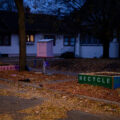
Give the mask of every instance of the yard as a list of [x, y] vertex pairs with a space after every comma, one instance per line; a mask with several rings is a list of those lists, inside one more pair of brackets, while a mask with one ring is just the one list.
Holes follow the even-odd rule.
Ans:
[[[120, 60], [118, 59], [48, 59], [48, 65], [49, 63], [48, 69], [53, 70], [65, 71], [74, 72], [78, 72], [76, 73], [83, 72], [91, 72], [110, 71], [119, 72], [120, 70]], [[36, 66], [37, 68], [41, 67], [41, 62], [40, 60], [36, 60]], [[33, 67], [33, 64], [29, 64], [32, 65]], [[28, 64], [30, 63], [29, 61]]]
[[[67, 71], [78, 72], [76, 73], [83, 72], [91, 72], [110, 71], [119, 72], [120, 70], [120, 59], [79, 59], [81, 58], [75, 59], [67, 59], [57, 58], [53, 58], [51, 59], [47, 59], [48, 63], [48, 69], [52, 70]], [[41, 68], [42, 66], [42, 59], [37, 58], [33, 57], [28, 57], [27, 60], [27, 65], [30, 67]], [[0, 58], [0, 62], [16, 64], [20, 63], [19, 62], [18, 58]]]
[[[40, 72], [42, 67], [42, 61], [39, 59], [35, 60], [34, 58], [30, 58], [26, 60], [28, 65], [33, 70], [29, 72], [7, 71], [0, 71], [0, 100], [2, 104], [0, 106], [0, 120], [15, 120], [13, 119], [22, 120], [54, 120], [63, 119], [68, 117], [68, 119], [75, 120], [75, 118], [72, 119], [73, 115], [71, 118], [69, 112], [75, 111], [75, 115], [78, 110], [81, 116], [80, 111], [90, 113], [90, 114], [94, 120], [94, 115], [98, 115], [100, 119], [110, 120], [119, 119], [120, 115], [120, 89], [113, 90], [111, 89], [96, 86], [88, 85], [84, 85], [78, 84], [77, 79], [77, 73], [82, 72], [111, 71], [115, 72], [119, 72], [120, 68], [120, 64], [119, 59], [109, 59], [111, 60], [105, 59], [48, 59], [49, 66], [47, 68], [48, 72], [53, 71], [52, 74], [47, 74], [45, 75]], [[18, 58], [10, 59], [12, 58], [7, 59], [1, 58], [1, 64], [5, 63], [10, 64], [18, 64]], [[85, 119], [89, 120], [89, 117]], [[74, 75], [71, 73], [76, 73]], [[101, 117], [102, 114], [102, 118]]]

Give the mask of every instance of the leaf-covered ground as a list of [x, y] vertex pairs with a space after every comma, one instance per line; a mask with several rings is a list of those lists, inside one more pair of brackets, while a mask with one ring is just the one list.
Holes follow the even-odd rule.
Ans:
[[[96, 58], [92, 59], [82, 59], [78, 58], [74, 59], [67, 59], [53, 58], [49, 59], [49, 58], [47, 59], [48, 63], [47, 69], [53, 70], [64, 71], [70, 71], [79, 73], [80, 72], [95, 72], [106, 71], [119, 72], [120, 70], [120, 59], [94, 59]], [[37, 68], [41, 68], [42, 70], [42, 59], [39, 59], [35, 57], [28, 57], [27, 60], [27, 65], [31, 67]], [[19, 64], [19, 59], [17, 58], [0, 58], [0, 62], [5, 64], [7, 63], [8, 64]]]
[[[95, 114], [102, 114], [102, 116], [107, 115], [116, 117], [120, 117], [120, 107], [119, 105], [109, 104], [103, 102], [99, 102], [97, 101], [84, 98], [76, 97], [75, 95], [67, 94], [56, 92], [43, 88], [25, 87], [21, 84], [18, 89], [18, 87], [17, 84], [9, 83], [0, 81], [0, 90], [0, 96], [6, 96], [11, 97], [13, 96], [24, 99], [23, 101], [26, 99], [26, 100], [30, 101], [37, 100], [41, 98], [43, 99], [43, 100], [42, 104], [34, 105], [33, 107], [28, 106], [27, 108], [24, 108], [27, 105], [23, 102], [23, 109], [24, 110], [17, 110], [13, 112], [15, 113], [11, 113], [11, 110], [4, 113], [0, 113], [0, 120], [14, 120], [15, 118], [22, 120], [54, 120], [67, 117], [67, 112], [73, 110], [79, 110], [81, 111], [90, 113], [92, 116], [93, 112]], [[14, 107], [17, 107], [20, 103], [18, 102], [17, 104], [14, 102]], [[12, 107], [10, 106], [8, 106], [7, 99], [6, 102], [6, 107]], [[28, 104], [32, 105], [32, 102]], [[12, 105], [13, 107], [13, 104], [11, 104]]]
[[[120, 70], [120, 59], [48, 59], [48, 65], [49, 63], [48, 69], [53, 70], [64, 71], [75, 72], [79, 73], [80, 72], [98, 72], [103, 71], [101, 72], [106, 71], [119, 72]], [[40, 68], [42, 68], [42, 61], [40, 60], [36, 60], [36, 65], [35, 67]], [[34, 63], [32, 62], [34, 61], [28, 61], [28, 65], [34, 67]]]
[[120, 89], [118, 89], [114, 90], [98, 86], [89, 85], [85, 84], [80, 84], [76, 81], [71, 81], [69, 82], [65, 82], [53, 84], [47, 84], [46, 87], [49, 87], [47, 88], [58, 90], [69, 94], [70, 93], [74, 95], [80, 95], [92, 97], [97, 98], [108, 100], [119, 102], [120, 102]]
[[[17, 110], [13, 113], [8, 112], [4, 113], [0, 113], [0, 120], [17, 120], [30, 120], [55, 120], [61, 118], [66, 118], [67, 116], [67, 112], [72, 110], [76, 110], [90, 113], [91, 114], [98, 114], [107, 115], [111, 116], [120, 117], [120, 106], [115, 104], [106, 103], [79, 97], [76, 95], [82, 95], [105, 99], [120, 102], [120, 91], [119, 89], [115, 90], [112, 90], [101, 87], [97, 87], [89, 85], [81, 85], [77, 83], [76, 78], [77, 77], [72, 77], [68, 75], [62, 75], [58, 74], [52, 75], [44, 75], [40, 73], [28, 72], [6, 71], [2, 72], [0, 72], [0, 78], [8, 79], [16, 82], [11, 83], [7, 82], [4, 82], [0, 81], [0, 96], [12, 96], [24, 99], [31, 100], [37, 100], [41, 98], [44, 99], [43, 103], [34, 106], [28, 107], [22, 110]], [[120, 64], [119, 60], [96, 59], [92, 60], [93, 59], [78, 59], [58, 60], [54, 59], [56, 60], [50, 60], [49, 63], [49, 69], [53, 70], [64, 71], [80, 72], [107, 71], [120, 71]], [[20, 84], [16, 81], [23, 80], [26, 79], [30, 79], [30, 83], [38, 85], [45, 83], [43, 87], [42, 85], [42, 88], [38, 88], [31, 86], [25, 86], [22, 84]], [[58, 80], [63, 81], [67, 79], [70, 80], [76, 80], [71, 82], [54, 83], [50, 84], [49, 81], [54, 81]], [[41, 67], [40, 65], [40, 61], [37, 61], [37, 68]], [[33, 60], [31, 63], [31, 60], [29, 65], [33, 66]], [[6, 102], [6, 107], [8, 107], [7, 104], [7, 99]], [[16, 107], [16, 104], [14, 104], [14, 107]], [[50, 89], [55, 89], [55, 92], [54, 90]]]
[[76, 79], [76, 77], [67, 75], [56, 74], [50, 75], [45, 75], [40, 72], [31, 72], [23, 71], [25, 72], [13, 71], [0, 71], [0, 78], [8, 79], [14, 81], [19, 81], [20, 80], [21, 81], [27, 79], [31, 80], [29, 81], [33, 83], [33, 82], [35, 83], [46, 82], [51, 81], [62, 80], [60, 81], [65, 80], [72, 80]]

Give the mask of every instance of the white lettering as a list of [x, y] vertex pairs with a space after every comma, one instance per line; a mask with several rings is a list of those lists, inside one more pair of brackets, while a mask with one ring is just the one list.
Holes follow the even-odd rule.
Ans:
[[97, 78], [97, 82], [100, 83], [102, 81], [100, 79], [102, 78]]
[[86, 81], [86, 76], [84, 76], [84, 81]]
[[110, 80], [111, 79], [107, 78], [107, 84], [110, 84]]
[[105, 84], [105, 81], [103, 77], [102, 79], [102, 83]]
[[82, 76], [79, 76], [79, 80], [83, 81], [82, 80]]
[[96, 78], [94, 77], [93, 77], [93, 81], [94, 83]]
[[88, 77], [88, 81], [90, 82], [91, 81], [91, 77]]

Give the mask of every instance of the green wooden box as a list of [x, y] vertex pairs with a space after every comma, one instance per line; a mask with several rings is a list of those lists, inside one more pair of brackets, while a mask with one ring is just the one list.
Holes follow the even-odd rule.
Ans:
[[86, 73], [88, 74], [84, 73], [78, 75], [78, 82], [81, 84], [89, 84], [99, 86], [101, 86], [112, 89], [120, 88], [120, 73], [110, 72], [97, 72], [95, 73]]

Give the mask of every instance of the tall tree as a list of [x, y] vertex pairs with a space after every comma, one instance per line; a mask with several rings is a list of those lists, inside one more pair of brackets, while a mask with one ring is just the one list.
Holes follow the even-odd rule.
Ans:
[[14, 0], [16, 4], [18, 11], [18, 17], [19, 31], [19, 44], [20, 48], [19, 46], [20, 51], [19, 49], [20, 53], [19, 51], [20, 56], [19, 54], [19, 59], [20, 71], [24, 71], [25, 70], [26, 62], [26, 39], [25, 24], [25, 18], [24, 11], [23, 0]]
[[101, 40], [101, 41], [103, 45], [103, 56], [104, 58], [108, 58], [109, 56], [109, 43], [111, 40], [113, 36], [113, 32], [119, 29], [119, 25], [118, 22], [120, 19], [120, 12], [119, 14], [120, 8], [120, 1], [118, 0], [87, 0], [83, 6], [83, 7], [73, 14], [71, 15], [77, 16], [75, 20], [76, 23], [77, 21], [77, 24], [82, 24], [80, 25], [84, 27], [84, 30], [87, 25], [87, 27], [86, 31], [93, 35], [95, 37]]
[[117, 22], [116, 20], [119, 19], [119, 12], [118, 12], [120, 9], [119, 10], [120, 4], [119, 0], [96, 0], [98, 1], [94, 0], [89, 0], [86, 3], [86, 7], [84, 8], [88, 10], [87, 11], [85, 10], [87, 14], [85, 14], [86, 16], [86, 22], [91, 25], [91, 29], [90, 30], [94, 36], [101, 40], [101, 41], [103, 45], [103, 56], [104, 58], [108, 58], [109, 56], [109, 42], [112, 40], [113, 36], [115, 30], [116, 32]]
[[0, 3], [0, 9], [3, 10], [15, 11], [16, 10], [16, 6], [15, 5], [14, 0], [1, 0]]

